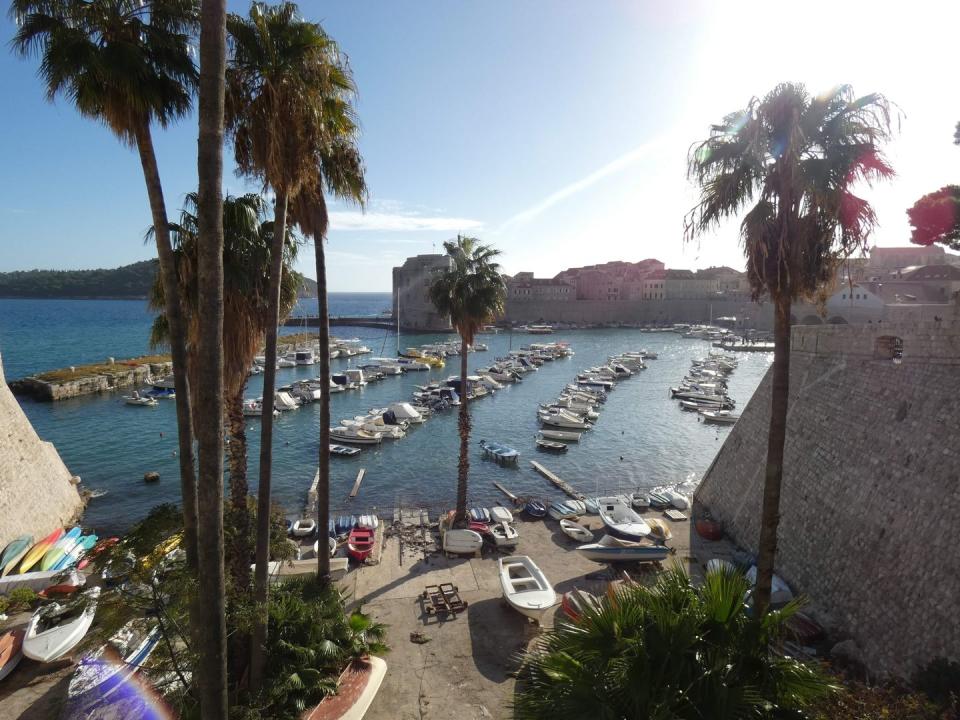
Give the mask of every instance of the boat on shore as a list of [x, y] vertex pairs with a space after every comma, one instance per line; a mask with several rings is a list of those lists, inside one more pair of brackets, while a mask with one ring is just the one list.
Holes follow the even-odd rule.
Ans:
[[601, 519], [611, 533], [633, 540], [645, 537], [650, 533], [650, 527], [621, 497], [602, 497], [597, 499]]
[[27, 628], [23, 643], [23, 654], [28, 658], [42, 662], [50, 662], [63, 656], [71, 650], [83, 639], [93, 622], [101, 589], [95, 586], [82, 594], [83, 602], [74, 603], [64, 606], [58, 603], [53, 603], [40, 607], [33, 615]]
[[524, 507], [524, 512], [536, 519], [541, 519], [547, 515], [547, 508], [544, 503], [536, 499], [532, 499], [527, 502]]
[[[29, 572], [35, 565], [41, 561], [44, 556], [64, 534], [63, 528], [55, 528], [50, 534], [33, 545], [31, 549], [24, 555], [16, 572], [20, 574]], [[11, 570], [11, 574], [15, 571]]]
[[556, 604], [557, 596], [552, 586], [538, 566], [528, 556], [518, 555], [498, 559], [498, 568], [503, 597], [509, 605], [522, 614], [538, 622], [542, 619], [545, 612]]
[[300, 720], [362, 720], [377, 694], [387, 671], [387, 663], [379, 657], [369, 656], [350, 662], [338, 678], [336, 694], [326, 695], [313, 709], [303, 713]]
[[481, 534], [473, 530], [465, 529], [450, 529], [443, 532], [443, 538], [442, 545], [444, 552], [458, 554], [473, 554], [480, 551], [484, 542]]
[[95, 692], [98, 699], [111, 692], [139, 671], [155, 649], [161, 638], [158, 626], [148, 627], [140, 620], [132, 620], [111, 637], [108, 642], [93, 653], [82, 659], [69, 683], [67, 690], [68, 699], [76, 699], [82, 696], [91, 697]]
[[599, 542], [582, 545], [575, 549], [585, 557], [593, 562], [659, 562], [666, 559], [670, 553], [670, 549], [664, 546], [625, 540], [606, 534]]
[[349, 556], [358, 562], [363, 563], [371, 554], [374, 547], [374, 530], [367, 528], [354, 527], [350, 532], [347, 543], [347, 547]]
[[0, 557], [0, 577], [7, 575], [22, 559], [34, 544], [32, 535], [22, 535], [9, 542]]
[[586, 543], [591, 543], [594, 539], [593, 533], [589, 530], [581, 525], [571, 520], [563, 518], [559, 521], [562, 531], [569, 537], [577, 542]]
[[519, 542], [519, 534], [516, 528], [511, 524], [507, 522], [499, 522], [489, 526], [489, 531], [497, 547], [515, 547]]

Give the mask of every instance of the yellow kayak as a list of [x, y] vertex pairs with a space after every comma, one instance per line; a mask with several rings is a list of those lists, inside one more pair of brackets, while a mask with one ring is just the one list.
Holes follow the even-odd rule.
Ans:
[[142, 564], [145, 569], [149, 569], [160, 561], [179, 546], [182, 540], [182, 533], [177, 533], [159, 544], [148, 554], [142, 558]]
[[46, 537], [35, 544], [31, 550], [26, 554], [20, 564], [18, 573], [23, 573], [27, 572], [36, 565], [53, 546], [63, 536], [64, 532], [63, 528], [57, 528]]

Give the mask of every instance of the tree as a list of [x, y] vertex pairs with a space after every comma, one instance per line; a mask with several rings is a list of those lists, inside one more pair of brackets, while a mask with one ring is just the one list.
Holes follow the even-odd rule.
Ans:
[[534, 649], [525, 655], [514, 706], [517, 720], [561, 720], [579, 718], [650, 718], [680, 720], [799, 717], [791, 714], [839, 690], [816, 667], [785, 656], [778, 650], [787, 633], [786, 622], [800, 607], [796, 601], [779, 611], [773, 611], [761, 617], [748, 613], [743, 598], [750, 585], [741, 572], [722, 570], [709, 572], [702, 587], [694, 587], [682, 569], [674, 568], [660, 574], [652, 588], [633, 583], [611, 590], [592, 607], [586, 607], [576, 622], [560, 622], [542, 636]]
[[947, 185], [936, 191], [925, 195], [906, 211], [912, 228], [911, 242], [918, 245], [929, 246], [935, 243], [944, 245], [953, 250], [960, 250], [960, 185]]
[[[246, 593], [249, 588], [251, 552], [249, 527], [246, 436], [243, 412], [243, 395], [250, 367], [262, 344], [269, 321], [269, 273], [273, 223], [267, 217], [267, 206], [261, 195], [250, 194], [239, 197], [225, 196], [224, 201], [224, 329], [223, 333], [225, 412], [230, 442], [227, 451], [230, 482], [230, 507], [228, 563], [235, 592]], [[197, 388], [199, 329], [197, 265], [198, 236], [197, 195], [193, 192], [187, 196], [178, 224], [172, 226], [175, 258], [188, 341], [188, 370], [191, 387]], [[295, 238], [289, 231], [284, 250], [284, 271], [281, 292], [281, 316], [286, 317], [295, 305], [301, 277], [291, 267], [298, 248]], [[150, 341], [155, 345], [169, 343], [166, 314], [159, 314], [154, 322]], [[162, 283], [155, 283], [150, 303], [154, 310], [163, 310], [164, 304]]]
[[200, 66], [198, 90], [198, 281], [200, 385], [197, 391], [198, 485], [198, 510], [203, 520], [198, 531], [198, 597], [191, 614], [198, 638], [198, 675], [202, 718], [212, 720], [226, 720], [228, 716], [226, 649], [227, 644], [224, 569], [223, 495], [223, 316], [224, 312], [222, 158], [226, 61], [226, 0], [201, 0], [199, 51]]
[[801, 84], [781, 84], [762, 99], [752, 98], [745, 109], [730, 114], [711, 128], [710, 136], [690, 149], [688, 176], [701, 187], [700, 201], [685, 220], [685, 236], [689, 241], [746, 209], [739, 230], [746, 258], [747, 273], [754, 301], [767, 294], [773, 303], [775, 344], [768, 443], [759, 545], [756, 603], [761, 614], [768, 606], [775, 559], [789, 388], [790, 314], [792, 301], [822, 296], [834, 276], [837, 265], [857, 250], [864, 250], [876, 220], [872, 206], [852, 192], [856, 182], [888, 178], [894, 174], [880, 148], [890, 135], [890, 109], [888, 101], [878, 93], [856, 98], [850, 86], [839, 86], [827, 94], [811, 97]]
[[[336, 46], [318, 24], [302, 20], [294, 3], [271, 6], [254, 2], [247, 18], [232, 14], [227, 22], [234, 54], [227, 75], [227, 124], [234, 143], [235, 157], [239, 172], [260, 179], [276, 193], [275, 223], [280, 230], [286, 227], [289, 207], [305, 189], [313, 188], [310, 196], [322, 198], [319, 160], [329, 153], [334, 119], [338, 114], [352, 121], [352, 112], [347, 97], [354, 89]], [[276, 323], [267, 330], [258, 504], [268, 509], [271, 484], [273, 395], [270, 391], [275, 385]], [[266, 561], [259, 532], [254, 591], [263, 607], [256, 620], [251, 651], [251, 689], [257, 690], [262, 680], [263, 645], [267, 626], [264, 612], [267, 594]], [[279, 256], [275, 254], [271, 275], [271, 301], [277, 301], [281, 277]], [[329, 411], [328, 387], [322, 387], [321, 436], [328, 431]], [[329, 353], [321, 346], [321, 374], [329, 374]], [[312, 233], [322, 262], [322, 237]], [[321, 467], [329, 460], [321, 448]], [[326, 294], [319, 292], [322, 307]], [[326, 271], [319, 262], [319, 272]]]
[[471, 427], [468, 406], [468, 371], [467, 367], [468, 349], [473, 342], [476, 334], [484, 324], [503, 313], [506, 295], [506, 287], [498, 264], [492, 260], [500, 254], [498, 250], [483, 244], [473, 237], [458, 236], [456, 241], [444, 241], [444, 248], [451, 261], [450, 269], [436, 276], [429, 289], [430, 300], [440, 314], [448, 317], [461, 338], [460, 403], [458, 425], [460, 440], [456, 512], [454, 521], [460, 523], [465, 519], [469, 468], [469, 436]]
[[[151, 133], [153, 123], [166, 127], [189, 112], [197, 75], [190, 51], [190, 34], [197, 22], [197, 0], [12, 0], [11, 15], [20, 24], [11, 46], [20, 56], [40, 55], [40, 74], [51, 102], [59, 94], [70, 99], [82, 116], [97, 120], [107, 126], [123, 143], [138, 149], [149, 200], [162, 281], [168, 290], [177, 286], [162, 186]], [[165, 312], [168, 319], [175, 388], [185, 540], [188, 567], [197, 567], [197, 484], [194, 465], [192, 414], [186, 368], [185, 332], [178, 293], [167, 291]]]

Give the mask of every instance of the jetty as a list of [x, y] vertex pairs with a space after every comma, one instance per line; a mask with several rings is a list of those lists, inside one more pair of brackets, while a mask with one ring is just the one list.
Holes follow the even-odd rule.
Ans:
[[102, 363], [58, 369], [11, 381], [8, 385], [14, 394], [27, 395], [39, 401], [56, 401], [69, 398], [112, 391], [149, 384], [151, 379], [167, 377], [172, 371], [172, 363], [168, 355], [156, 355], [118, 360], [109, 357]]
[[349, 498], [355, 498], [359, 492], [360, 486], [365, 474], [365, 468], [361, 468], [358, 473], [354, 484], [349, 494]]
[[508, 498], [515, 503], [519, 502], [519, 497], [514, 494], [505, 487], [501, 483], [494, 481], [493, 484], [496, 488], [505, 494]]
[[[329, 316], [328, 321], [330, 326], [370, 327], [375, 328], [396, 329], [396, 319], [391, 316], [378, 315], [380, 316]], [[288, 327], [319, 327], [319, 316], [296, 316], [287, 318], [283, 324]]]
[[531, 464], [534, 469], [570, 497], [577, 500], [584, 500], [585, 495], [577, 491], [568, 483], [536, 461], [531, 461]]

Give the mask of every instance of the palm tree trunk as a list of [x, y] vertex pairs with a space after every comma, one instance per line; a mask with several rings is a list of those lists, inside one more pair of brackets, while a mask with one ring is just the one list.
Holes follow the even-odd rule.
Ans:
[[270, 525], [273, 419], [275, 395], [279, 309], [288, 200], [287, 192], [277, 190], [273, 237], [272, 241], [268, 317], [265, 344], [265, 364], [263, 376], [263, 391], [257, 503], [257, 526], [256, 559], [254, 578], [254, 590], [257, 609], [251, 640], [251, 661], [250, 686], [252, 691], [258, 691], [262, 683], [264, 664], [264, 648], [267, 636], [266, 606], [268, 593], [267, 578]]
[[226, 415], [230, 440], [228, 452], [230, 483], [230, 524], [233, 541], [228, 557], [235, 593], [246, 594], [250, 581], [250, 516], [247, 505], [249, 490], [247, 475], [247, 447], [243, 409], [243, 384], [238, 389], [232, 392], [226, 401]]
[[149, 124], [146, 120], [137, 127], [136, 140], [148, 193], [158, 254], [160, 274], [164, 291], [165, 311], [168, 322], [176, 399], [181, 495], [183, 508], [184, 540], [187, 567], [194, 572], [197, 567], [197, 485], [194, 462], [192, 412], [188, 373], [186, 342], [186, 330], [182, 313], [178, 276], [171, 242], [163, 192]]
[[468, 368], [467, 353], [468, 345], [465, 337], [461, 336], [461, 359], [460, 386], [461, 401], [458, 420], [458, 427], [460, 438], [460, 445], [458, 469], [457, 499], [455, 519], [455, 523], [462, 523], [466, 517], [467, 491], [469, 467], [469, 438], [471, 425], [468, 408], [468, 399], [467, 382]]
[[226, 0], [201, 0], [199, 51], [200, 66], [198, 92], [198, 216], [199, 234], [198, 263], [200, 331], [197, 402], [197, 431], [199, 463], [198, 490], [198, 512], [203, 519], [198, 531], [198, 597], [192, 612], [195, 631], [199, 639], [197, 671], [200, 694], [200, 713], [205, 720], [227, 720], [229, 713], [227, 686], [223, 516], [223, 241], [222, 159], [226, 57]]
[[777, 544], [777, 531], [780, 518], [779, 511], [787, 417], [789, 388], [790, 342], [791, 324], [790, 320], [791, 300], [788, 296], [775, 299], [774, 338], [775, 342], [767, 457], [763, 495], [760, 535], [757, 566], [757, 578], [754, 599], [754, 609], [758, 615], [764, 614], [769, 607]]
[[317, 516], [318, 533], [321, 540], [318, 554], [318, 582], [322, 588], [330, 583], [330, 560], [328, 548], [322, 541], [327, 535], [330, 516], [330, 500], [329, 496], [330, 474], [330, 373], [328, 303], [325, 264], [325, 253], [323, 244], [326, 233], [326, 207], [321, 192], [319, 192], [323, 221], [321, 231], [314, 239], [317, 280], [321, 393], [320, 421], [320, 432], [318, 454]]

